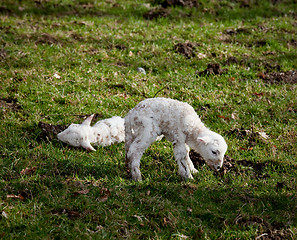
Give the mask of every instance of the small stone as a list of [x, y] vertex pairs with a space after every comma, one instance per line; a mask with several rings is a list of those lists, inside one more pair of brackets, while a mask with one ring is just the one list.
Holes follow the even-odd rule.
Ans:
[[138, 67], [137, 70], [138, 72], [146, 75], [146, 72], [144, 68]]

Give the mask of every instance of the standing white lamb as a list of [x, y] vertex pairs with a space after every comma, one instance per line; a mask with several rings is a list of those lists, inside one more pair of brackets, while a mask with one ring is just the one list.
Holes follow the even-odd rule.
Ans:
[[91, 143], [95, 143], [95, 144], [103, 146], [107, 146], [117, 142], [123, 142], [125, 138], [124, 119], [120, 117], [116, 116], [111, 118], [98, 121], [94, 126], [90, 126], [92, 120], [94, 116], [94, 114], [85, 119], [82, 124], [72, 124], [65, 130], [57, 135], [58, 139], [67, 144], [77, 147], [82, 147], [88, 150], [97, 151], [92, 147]]
[[209, 166], [214, 170], [219, 170], [222, 166], [225, 153], [227, 149], [227, 144], [222, 136], [206, 128], [192, 107], [186, 103], [175, 100], [162, 98], [147, 99], [139, 103], [136, 107], [131, 110], [125, 118], [125, 139], [126, 161], [129, 170], [132, 177], [135, 181], [141, 180], [140, 164], [140, 160], [144, 152], [162, 133], [167, 139], [173, 143], [175, 159], [178, 165], [178, 173], [185, 179], [193, 179], [192, 174], [197, 172], [189, 156], [189, 147], [201, 155]]

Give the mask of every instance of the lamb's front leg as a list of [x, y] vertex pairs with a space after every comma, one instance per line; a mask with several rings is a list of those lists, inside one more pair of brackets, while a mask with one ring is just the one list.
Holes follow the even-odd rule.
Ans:
[[189, 155], [190, 149], [188, 145], [186, 145], [187, 153], [187, 162], [191, 173], [194, 174], [198, 172], [198, 171], [194, 166], [192, 160], [191, 160]]
[[185, 179], [193, 179], [191, 172], [192, 169], [189, 168], [193, 167], [194, 169], [193, 163], [192, 165], [190, 164], [191, 160], [189, 161], [188, 162], [189, 154], [187, 146], [185, 143], [175, 143], [174, 146], [174, 151], [175, 159], [178, 165], [178, 173]]

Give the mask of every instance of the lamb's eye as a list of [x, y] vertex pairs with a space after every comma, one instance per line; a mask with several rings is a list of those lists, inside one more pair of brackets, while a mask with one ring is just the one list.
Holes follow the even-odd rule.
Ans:
[[217, 155], [217, 152], [216, 151], [212, 151], [213, 154], [216, 155]]

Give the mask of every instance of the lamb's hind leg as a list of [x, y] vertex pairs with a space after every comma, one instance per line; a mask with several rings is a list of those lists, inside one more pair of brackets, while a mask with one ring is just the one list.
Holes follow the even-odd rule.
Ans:
[[134, 141], [128, 146], [126, 146], [126, 162], [131, 175], [132, 179], [136, 181], [141, 181], [142, 179], [140, 169], [140, 161], [143, 154], [146, 149], [150, 146], [153, 141], [155, 141], [156, 137], [152, 137], [148, 138], [141, 135], [141, 136], [136, 137]]
[[178, 165], [178, 171], [181, 176], [185, 179], [193, 179], [193, 177], [191, 173], [191, 168], [190, 170], [191, 165], [189, 164], [188, 157], [189, 159], [188, 153], [189, 155], [187, 145], [183, 143], [175, 143], [174, 146], [174, 151], [175, 159]]
[[139, 144], [137, 139], [135, 142], [131, 143], [131, 145], [127, 148], [129, 149], [126, 153], [126, 160], [127, 166], [133, 180], [137, 181], [141, 181], [142, 180], [141, 176], [140, 167], [140, 160], [142, 156], [145, 149], [141, 148], [138, 144]]
[[138, 127], [133, 130], [127, 123], [127, 125], [125, 149], [126, 149], [126, 163], [130, 172], [132, 179], [136, 181], [141, 181], [140, 162], [141, 158], [144, 152], [151, 144], [151, 143], [155, 141], [158, 135], [157, 129], [153, 124], [150, 119], [146, 121], [145, 120], [145, 124], [141, 122], [143, 124], [138, 124]]

